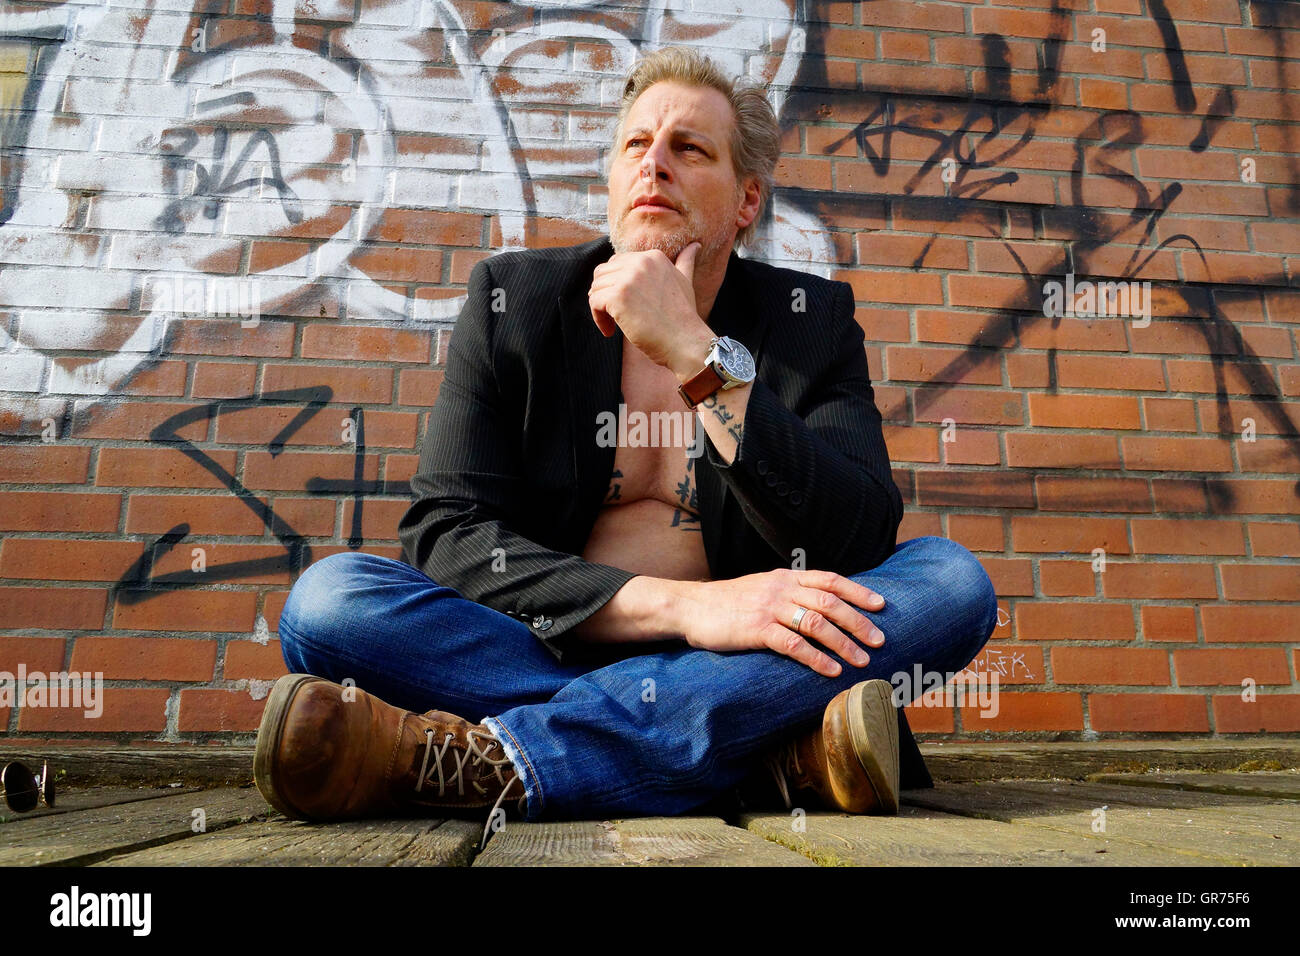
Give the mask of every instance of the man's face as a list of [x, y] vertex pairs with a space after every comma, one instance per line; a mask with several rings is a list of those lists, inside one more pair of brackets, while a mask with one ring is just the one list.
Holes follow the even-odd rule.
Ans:
[[[741, 211], [745, 191], [734, 174], [729, 139], [735, 122], [727, 98], [715, 89], [662, 81], [647, 88], [633, 104], [614, 147], [608, 186], [608, 217], [611, 241], [616, 253], [660, 249], [671, 259], [694, 240], [701, 241], [700, 260], [729, 255], [737, 232], [753, 216], [750, 210]], [[633, 205], [651, 195], [666, 205]]]

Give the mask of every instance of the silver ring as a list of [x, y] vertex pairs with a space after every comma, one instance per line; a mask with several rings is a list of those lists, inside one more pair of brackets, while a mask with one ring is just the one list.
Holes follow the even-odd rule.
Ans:
[[799, 632], [800, 624], [808, 609], [805, 607], [799, 606], [793, 614], [791, 627], [794, 631]]

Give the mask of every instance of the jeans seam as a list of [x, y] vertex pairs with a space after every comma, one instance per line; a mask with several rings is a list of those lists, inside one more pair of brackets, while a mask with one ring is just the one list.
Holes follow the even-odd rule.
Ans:
[[504, 730], [527, 767], [528, 772], [537, 790], [538, 799], [537, 818], [543, 811], [546, 803], [542, 782], [526, 752], [508, 726], [497, 717], [493, 719]]

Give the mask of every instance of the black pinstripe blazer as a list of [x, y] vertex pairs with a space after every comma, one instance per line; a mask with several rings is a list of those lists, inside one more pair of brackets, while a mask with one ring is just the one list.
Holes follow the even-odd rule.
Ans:
[[[578, 246], [509, 251], [481, 261], [471, 270], [467, 299], [449, 343], [445, 374], [422, 444], [418, 469], [412, 480], [413, 502], [399, 525], [406, 561], [459, 594], [525, 622], [559, 660], [595, 652], [564, 636], [607, 602], [634, 573], [580, 558], [609, 486], [616, 449], [596, 443], [598, 414], [619, 409], [623, 334], [605, 338], [591, 319], [587, 296], [595, 266], [614, 255], [608, 236]], [[903, 506], [891, 473], [849, 284], [742, 258], [733, 251], [708, 321], [714, 332], [740, 340], [754, 356], [757, 368], [739, 449], [731, 465], [723, 463], [709, 439], [694, 466], [703, 541], [712, 579], [723, 579], [792, 565], [796, 549], [803, 549], [805, 566], [850, 574], [874, 568], [893, 552]]]

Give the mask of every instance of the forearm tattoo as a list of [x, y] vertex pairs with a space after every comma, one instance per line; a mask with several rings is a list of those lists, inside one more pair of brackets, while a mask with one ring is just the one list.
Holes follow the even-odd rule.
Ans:
[[720, 423], [727, 427], [727, 431], [734, 439], [739, 447], [743, 434], [743, 423], [733, 421], [735, 416], [727, 409], [726, 405], [718, 400], [716, 394], [707, 397], [699, 403], [701, 407], [709, 410]]

